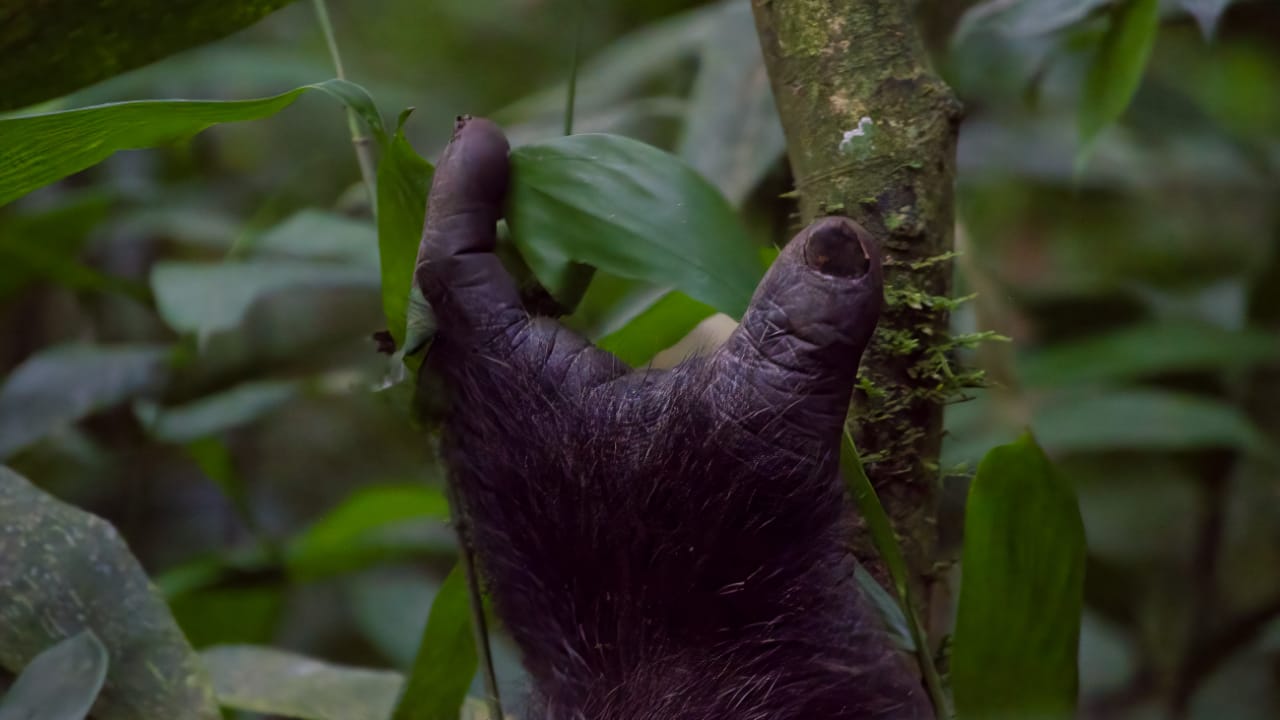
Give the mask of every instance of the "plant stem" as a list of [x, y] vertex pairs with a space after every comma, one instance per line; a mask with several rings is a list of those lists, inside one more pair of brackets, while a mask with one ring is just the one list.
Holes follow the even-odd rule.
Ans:
[[568, 84], [564, 117], [564, 127], [563, 134], [567, 136], [573, 134], [576, 97], [577, 78], [580, 62], [581, 44], [585, 11], [585, 0], [579, 0], [577, 7], [577, 14], [571, 60], [570, 74]]
[[474, 554], [469, 542], [464, 542], [461, 547], [460, 557], [467, 580], [471, 604], [472, 624], [486, 690], [486, 698], [491, 720], [503, 720], [504, 717], [491, 650], [488, 639], [487, 623], [478, 579], [474, 565]]
[[[371, 138], [364, 133], [358, 117], [353, 109], [347, 107], [347, 116], [353, 145], [363, 181], [368, 195], [371, 212], [376, 217], [376, 174]], [[346, 80], [345, 71], [328, 11], [325, 0], [313, 0], [313, 5], [332, 60], [335, 67], [336, 77], [341, 80]]]

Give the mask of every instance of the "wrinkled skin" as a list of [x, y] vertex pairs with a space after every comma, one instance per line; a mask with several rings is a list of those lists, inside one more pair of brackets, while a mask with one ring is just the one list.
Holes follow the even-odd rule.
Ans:
[[629, 720], [922, 718], [931, 716], [917, 679], [890, 645], [853, 583], [854, 562], [846, 549], [850, 512], [837, 469], [839, 439], [858, 364], [883, 303], [879, 253], [865, 231], [847, 218], [820, 219], [790, 242], [761, 283], [739, 327], [718, 351], [667, 371], [631, 369], [549, 318], [530, 317], [493, 250], [509, 173], [507, 140], [486, 120], [461, 119], [435, 174], [416, 276], [440, 323], [428, 364], [443, 376], [451, 398], [444, 450], [466, 509], [485, 582], [533, 680], [526, 716], [556, 720]]

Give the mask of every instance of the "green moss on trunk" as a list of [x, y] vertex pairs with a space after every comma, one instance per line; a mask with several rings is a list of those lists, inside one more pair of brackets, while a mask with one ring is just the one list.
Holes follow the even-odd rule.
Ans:
[[[880, 238], [886, 251], [886, 308], [875, 339], [863, 361], [855, 407], [856, 437], [869, 475], [899, 535], [921, 598], [928, 597], [935, 561], [938, 470], [943, 404], [972, 379], [953, 372], [949, 359], [958, 341], [948, 335], [954, 215], [955, 140], [960, 107], [948, 87], [930, 70], [907, 0], [753, 0], [756, 22], [788, 144], [803, 220], [834, 213], [851, 216]], [[855, 548], [864, 561], [876, 558], [869, 538], [860, 537]]]

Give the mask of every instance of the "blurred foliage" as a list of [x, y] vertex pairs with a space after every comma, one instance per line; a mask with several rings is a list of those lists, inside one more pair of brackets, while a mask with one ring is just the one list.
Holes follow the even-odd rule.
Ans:
[[[433, 599], [457, 558], [433, 441], [406, 418], [402, 368], [377, 353], [369, 334], [388, 327], [401, 345], [413, 322], [407, 283], [430, 165], [461, 111], [499, 118], [523, 158], [550, 146], [596, 141], [559, 139], [576, 14], [583, 13], [575, 129], [621, 134], [675, 153], [704, 177], [655, 174], [646, 191], [678, 201], [703, 199], [698, 232], [770, 248], [796, 226], [783, 147], [745, 1], [666, 0], [587, 3], [565, 0], [332, 1], [330, 9], [350, 78], [368, 91], [382, 117], [418, 108], [380, 142], [376, 223], [337, 104], [289, 92], [335, 74], [309, 4], [294, 3], [239, 34], [194, 48], [241, 25], [200, 24], [201, 34], [150, 32], [146, 14], [115, 31], [135, 59], [108, 62], [82, 54], [99, 45], [61, 33], [38, 48], [59, 50], [38, 62], [14, 27], [47, 36], [58, 28], [10, 23], [22, 2], [0, 10], [4, 108], [13, 109], [104, 79], [36, 109], [45, 111], [148, 98], [203, 98], [219, 102], [288, 95], [267, 119], [211, 127], [205, 119], [124, 143], [156, 147], [67, 163], [47, 180], [66, 177], [0, 208], [0, 457], [44, 491], [111, 521], [164, 596], [140, 599], [202, 649], [218, 701], [237, 710], [301, 717], [361, 717], [329, 714], [358, 694], [372, 717], [388, 717], [415, 656]], [[956, 332], [996, 331], [1012, 341], [982, 344], [962, 359], [985, 370], [990, 385], [948, 409], [942, 535], [958, 548], [970, 476], [986, 449], [1015, 440], [1027, 426], [1077, 493], [1088, 545], [1078, 663], [1081, 718], [1271, 718], [1280, 715], [1280, 153], [1280, 5], [1268, 0], [1028, 0], [952, 3], [924, 0], [918, 10], [937, 65], [967, 106], [959, 146], [957, 295], [978, 294], [954, 314]], [[676, 239], [654, 234], [639, 217], [625, 258], [560, 257], [599, 265], [568, 322], [640, 366], [719, 309], [738, 308], [764, 265], [746, 254], [716, 269], [742, 279], [730, 289], [699, 284]], [[582, 231], [636, 188], [620, 185], [593, 199], [577, 190]], [[518, 699], [524, 678], [501, 638], [496, 658], [504, 699]], [[56, 638], [35, 645], [5, 642], [4, 670], [15, 676]], [[0, 178], [50, 170], [8, 162], [25, 151], [0, 131]], [[564, 228], [511, 225], [516, 244]], [[299, 662], [326, 682], [296, 685]], [[189, 46], [188, 50], [122, 75], [107, 76]], [[6, 472], [4, 489], [30, 486]], [[107, 675], [131, 672], [112, 657]]]

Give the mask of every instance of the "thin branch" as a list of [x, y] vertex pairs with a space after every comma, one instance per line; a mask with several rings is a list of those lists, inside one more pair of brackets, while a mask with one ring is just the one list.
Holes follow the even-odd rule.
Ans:
[[[348, 107], [347, 116], [353, 145], [363, 181], [367, 191], [372, 215], [376, 216], [376, 173], [371, 140], [364, 132], [355, 111]], [[346, 80], [345, 71], [328, 11], [325, 0], [313, 0], [313, 5], [332, 60], [335, 67], [336, 77], [341, 80]]]

